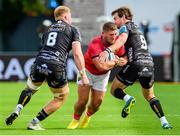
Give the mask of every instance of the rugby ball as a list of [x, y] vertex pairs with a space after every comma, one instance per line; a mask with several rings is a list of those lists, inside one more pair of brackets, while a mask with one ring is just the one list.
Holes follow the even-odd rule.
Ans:
[[110, 61], [114, 59], [115, 59], [115, 54], [112, 52], [111, 51], [108, 55], [108, 60], [110, 60]]

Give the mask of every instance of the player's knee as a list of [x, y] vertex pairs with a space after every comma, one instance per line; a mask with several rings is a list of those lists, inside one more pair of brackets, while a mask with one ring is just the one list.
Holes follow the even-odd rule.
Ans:
[[141, 86], [143, 87], [143, 88], [147, 90], [151, 88], [153, 86], [150, 84], [145, 84]]
[[78, 107], [85, 107], [88, 101], [89, 100], [83, 99], [80, 100], [79, 99], [77, 103]]
[[143, 78], [141, 79], [142, 81], [140, 82], [142, 87], [143, 88], [147, 90], [149, 90], [153, 87], [154, 81], [155, 80], [153, 80], [149, 82], [145, 82], [147, 79], [145, 77], [143, 81]]
[[147, 94], [149, 95], [144, 95], [144, 98], [148, 101], [149, 101], [154, 98], [155, 98], [154, 94]]
[[69, 91], [61, 91], [54, 93], [54, 99], [58, 99], [56, 100], [61, 101], [67, 100], [66, 99], [69, 93]]
[[34, 85], [34, 83], [30, 80], [32, 79], [28, 78], [27, 83], [28, 88], [29, 88], [33, 90], [39, 90], [40, 86]]
[[92, 106], [95, 111], [97, 111], [102, 103], [103, 100], [101, 99], [99, 99], [97, 100], [93, 102], [92, 101]]

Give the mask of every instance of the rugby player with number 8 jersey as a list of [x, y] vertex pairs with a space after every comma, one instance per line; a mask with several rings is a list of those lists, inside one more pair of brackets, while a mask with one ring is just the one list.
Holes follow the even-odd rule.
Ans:
[[56, 111], [60, 108], [67, 98], [69, 91], [68, 83], [67, 80], [66, 63], [68, 56], [70, 50], [72, 50], [76, 65], [78, 69], [81, 76], [82, 82], [82, 86], [88, 85], [89, 81], [86, 75], [86, 71], [84, 71], [85, 67], [83, 55], [81, 49], [81, 37], [79, 32], [77, 28], [71, 25], [71, 13], [69, 8], [65, 6], [58, 6], [54, 11], [54, 15], [56, 22], [50, 26], [48, 30], [43, 34], [42, 43], [42, 48], [39, 52], [33, 65], [31, 69], [30, 75], [27, 81], [27, 86], [21, 93], [19, 97], [18, 103], [15, 109], [5, 121], [7, 125], [11, 125], [15, 119], [19, 116], [22, 110], [31, 99], [32, 95], [36, 93], [40, 88], [43, 82], [47, 81], [48, 86], [53, 94], [52, 100], [36, 115], [28, 125], [27, 129], [32, 130], [44, 130], [40, 123], [43, 120]]

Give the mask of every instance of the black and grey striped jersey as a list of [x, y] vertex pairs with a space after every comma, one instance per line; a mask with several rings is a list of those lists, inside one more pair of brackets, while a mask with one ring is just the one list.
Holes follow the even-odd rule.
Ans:
[[66, 63], [69, 52], [72, 48], [72, 42], [75, 41], [81, 41], [81, 38], [80, 33], [76, 27], [72, 26], [61, 20], [51, 25], [47, 31], [47, 32], [44, 33], [42, 39], [42, 48], [37, 56], [37, 60], [44, 61], [45, 61], [48, 63], [56, 64], [60, 65], [64, 67], [66, 66]]
[[128, 22], [124, 25], [120, 27], [119, 32], [120, 34], [125, 32], [126, 33], [128, 34], [128, 38], [125, 44], [125, 48], [127, 53], [129, 63], [130, 62], [131, 62], [143, 65], [148, 65], [153, 66], [153, 60], [151, 55], [149, 51], [148, 52], [148, 47], [145, 39], [143, 35], [138, 29], [136, 25], [132, 22], [130, 22], [132, 21]]

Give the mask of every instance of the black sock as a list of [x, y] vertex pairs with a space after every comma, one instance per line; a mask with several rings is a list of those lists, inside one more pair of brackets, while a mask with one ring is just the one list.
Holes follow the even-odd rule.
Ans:
[[122, 89], [118, 88], [117, 87], [114, 91], [114, 96], [119, 99], [123, 100], [123, 99], [126, 94]]
[[19, 104], [23, 105], [24, 107], [30, 100], [32, 95], [32, 91], [30, 89], [26, 89], [22, 91], [19, 98], [18, 103]]
[[39, 121], [41, 121], [48, 117], [49, 116], [44, 110], [43, 108], [38, 114], [36, 117]]
[[155, 98], [154, 98], [149, 101], [149, 102], [152, 109], [156, 114], [160, 119], [163, 115], [164, 117], [164, 114], [161, 106], [160, 101]]

